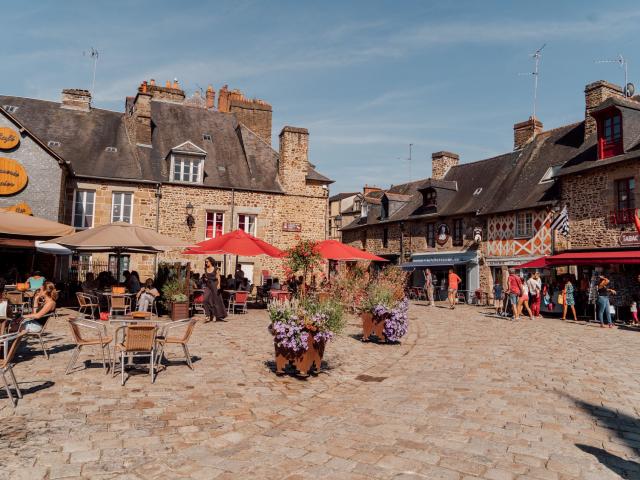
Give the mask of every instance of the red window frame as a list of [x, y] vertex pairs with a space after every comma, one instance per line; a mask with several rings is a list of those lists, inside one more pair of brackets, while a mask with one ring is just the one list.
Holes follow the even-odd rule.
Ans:
[[621, 112], [615, 108], [602, 113], [598, 121], [598, 159], [604, 159], [619, 155], [623, 153], [623, 129]]
[[224, 226], [224, 212], [206, 212], [206, 222], [205, 237], [206, 239], [215, 238], [223, 234]]

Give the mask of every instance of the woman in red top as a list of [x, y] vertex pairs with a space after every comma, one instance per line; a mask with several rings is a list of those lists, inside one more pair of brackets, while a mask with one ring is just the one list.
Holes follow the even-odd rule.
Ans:
[[459, 283], [461, 282], [461, 278], [456, 274], [451, 267], [448, 274], [448, 299], [450, 303], [450, 309], [454, 309], [455, 307], [456, 300]]

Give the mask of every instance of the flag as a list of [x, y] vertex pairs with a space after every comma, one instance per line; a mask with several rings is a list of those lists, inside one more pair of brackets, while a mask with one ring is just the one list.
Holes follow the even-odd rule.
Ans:
[[560, 213], [553, 221], [551, 225], [551, 229], [559, 231], [564, 237], [568, 236], [569, 232], [569, 220], [568, 211], [566, 205], [565, 205]]

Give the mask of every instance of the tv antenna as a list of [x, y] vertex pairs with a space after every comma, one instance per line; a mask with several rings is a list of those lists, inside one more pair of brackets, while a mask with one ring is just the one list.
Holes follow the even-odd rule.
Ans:
[[633, 95], [634, 86], [628, 82], [628, 63], [622, 54], [618, 54], [618, 56], [614, 59], [610, 59], [596, 60], [595, 63], [617, 63], [624, 71], [624, 91], [625, 97], [629, 97]]
[[409, 170], [409, 181], [412, 182], [412, 148], [413, 144], [411, 143], [409, 143], [409, 154], [408, 158]]
[[91, 47], [89, 51], [90, 52], [83, 52], [84, 57], [85, 56], [89, 56], [93, 61], [92, 77], [91, 92], [93, 95], [95, 87], [95, 82], [97, 63], [99, 55], [99, 54], [98, 50], [93, 47]]
[[521, 73], [518, 75], [523, 75], [532, 76], [534, 81], [533, 96], [533, 114], [532, 116], [535, 120], [536, 116], [537, 98], [538, 80], [539, 76], [540, 64], [542, 56], [542, 51], [546, 46], [546, 42], [538, 49], [533, 53], [528, 55], [534, 59], [534, 68], [533, 72], [527, 73]]

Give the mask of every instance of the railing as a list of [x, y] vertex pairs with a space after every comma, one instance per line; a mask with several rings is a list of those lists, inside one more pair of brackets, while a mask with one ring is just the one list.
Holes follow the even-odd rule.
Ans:
[[622, 225], [627, 224], [634, 223], [634, 218], [636, 210], [635, 208], [624, 208], [626, 209], [611, 210], [609, 216], [611, 225]]
[[[76, 261], [71, 264], [68, 277], [70, 281], [83, 282], [86, 278], [86, 274], [91, 271], [97, 277], [98, 274], [103, 271], [109, 271], [109, 265], [107, 261], [78, 262]], [[115, 272], [112, 273], [115, 275]]]

